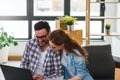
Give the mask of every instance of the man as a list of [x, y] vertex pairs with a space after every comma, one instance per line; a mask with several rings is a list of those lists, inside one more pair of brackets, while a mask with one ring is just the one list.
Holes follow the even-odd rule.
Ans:
[[49, 22], [41, 21], [39, 22], [34, 25], [35, 37], [35, 38], [30, 40], [27, 42], [25, 50], [23, 56], [20, 66], [22, 68], [26, 69], [30, 69], [33, 75], [34, 80], [39, 80], [48, 79], [50, 80], [54, 78], [58, 78], [62, 76], [63, 75], [63, 71], [62, 66], [60, 62], [60, 57], [59, 53], [56, 53], [51, 50], [50, 51], [49, 42], [47, 38], [48, 34], [49, 36], [50, 31], [50, 27], [48, 23]]

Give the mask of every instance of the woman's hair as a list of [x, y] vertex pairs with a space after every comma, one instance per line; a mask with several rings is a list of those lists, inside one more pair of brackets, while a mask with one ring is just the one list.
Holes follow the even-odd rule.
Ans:
[[77, 42], [69, 37], [68, 34], [66, 34], [63, 30], [59, 29], [58, 30], [54, 30], [48, 37], [49, 40], [56, 45], [61, 46], [63, 43], [64, 45], [65, 50], [66, 50], [77, 56], [81, 56], [79, 54], [74, 51], [74, 49], [77, 49], [85, 58], [85, 59], [87, 63], [88, 54], [85, 49], [80, 46]]

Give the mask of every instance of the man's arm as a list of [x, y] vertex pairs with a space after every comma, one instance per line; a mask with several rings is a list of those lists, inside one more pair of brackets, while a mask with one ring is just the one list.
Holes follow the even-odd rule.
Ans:
[[43, 69], [44, 68], [43, 70], [44, 72], [44, 77], [47, 78], [55, 78], [63, 76], [63, 68], [61, 64], [59, 52], [58, 54], [51, 51], [49, 52], [48, 53], [45, 60], [44, 65]]
[[54, 76], [55, 77], [59, 77], [63, 76], [63, 68], [61, 62], [60, 53], [53, 53], [55, 54], [53, 58], [54, 68], [55, 68], [54, 73], [53, 77]]
[[29, 51], [28, 53], [29, 49], [28, 51], [29, 47], [28, 49], [29, 45], [28, 43], [27, 43], [24, 51], [22, 59], [20, 65], [21, 68], [27, 69], [28, 67], [29, 62], [28, 58], [29, 54], [28, 55]]

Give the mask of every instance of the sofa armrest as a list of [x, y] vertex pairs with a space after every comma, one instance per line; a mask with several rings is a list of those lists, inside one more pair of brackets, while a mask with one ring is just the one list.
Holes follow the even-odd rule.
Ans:
[[120, 80], [120, 68], [115, 68], [115, 80]]
[[113, 60], [114, 58], [116, 68], [120, 68], [120, 57], [117, 56], [113, 56]]
[[120, 68], [120, 62], [115, 61], [115, 64], [116, 68]]

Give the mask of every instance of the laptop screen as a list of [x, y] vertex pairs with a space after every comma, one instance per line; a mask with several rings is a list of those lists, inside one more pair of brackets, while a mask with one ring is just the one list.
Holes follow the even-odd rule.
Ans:
[[1, 66], [0, 68], [0, 80], [5, 80], [3, 73], [1, 69]]
[[1, 69], [3, 73], [5, 80], [33, 80], [31, 71], [27, 69], [24, 69], [16, 67], [6, 65], [2, 65], [0, 64]]

